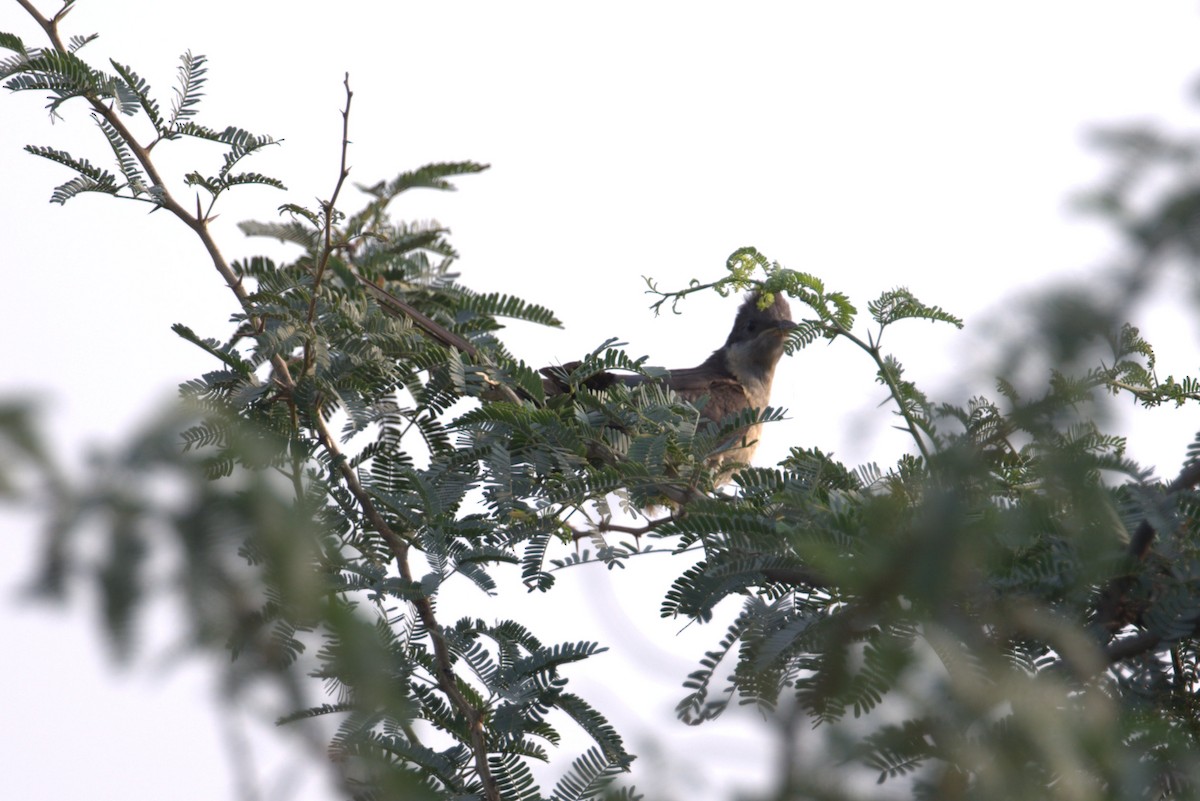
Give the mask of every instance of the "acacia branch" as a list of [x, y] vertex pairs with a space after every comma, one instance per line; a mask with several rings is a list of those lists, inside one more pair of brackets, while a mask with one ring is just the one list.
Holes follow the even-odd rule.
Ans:
[[[150, 154], [150, 147], [143, 145], [114, 110], [92, 92], [82, 95], [97, 115], [110, 125], [134, 156], [154, 187], [158, 190], [156, 198], [159, 206], [167, 210], [191, 229], [201, 241], [213, 265], [233, 294], [246, 316], [249, 329], [260, 333], [265, 330], [265, 320], [257, 315], [249, 294], [222, 253], [208, 226], [208, 217], [200, 210], [198, 197], [195, 214], [190, 214], [170, 192]], [[274, 372], [274, 380], [290, 408], [293, 427], [298, 426], [298, 414], [294, 401], [296, 384], [286, 360], [277, 353], [270, 359]], [[68, 53], [58, 31], [58, 23], [73, 7], [67, 4], [52, 18], [46, 18], [27, 0], [17, 0], [43, 30], [57, 52], [64, 54]], [[298, 495], [303, 493], [299, 483], [299, 470], [294, 470], [294, 479]]]
[[[1116, 380], [1109, 380], [1105, 382], [1111, 387], [1127, 391], [1139, 400], [1148, 400], [1154, 402], [1162, 401], [1164, 396], [1156, 388], [1139, 386]], [[1200, 400], [1200, 393], [1186, 393], [1180, 393], [1180, 397], [1191, 400]]]
[[[485, 797], [490, 801], [502, 801], [487, 761], [488, 749], [482, 714], [459, 689], [450, 651], [431, 603], [427, 597], [420, 596], [411, 601], [423, 625], [430, 635], [436, 664], [435, 677], [440, 689], [467, 723], [476, 770], [484, 786]], [[393, 554], [402, 579], [410, 585], [416, 582], [409, 561], [410, 546], [408, 541], [392, 529], [360, 482], [356, 473], [338, 447], [322, 416], [318, 414], [314, 416], [314, 424], [321, 444], [333, 459], [333, 463], [362, 510], [367, 521], [384, 539]]]
[[[341, 113], [343, 118], [341, 157], [338, 177], [331, 198], [322, 204], [324, 213], [323, 232], [323, 249], [320, 262], [317, 266], [307, 318], [310, 325], [314, 321], [319, 290], [333, 250], [332, 242], [337, 199], [349, 174], [347, 159], [349, 140], [348, 136], [349, 116], [353, 94], [349, 84], [349, 73], [344, 74], [344, 83], [346, 99], [344, 108]], [[308, 357], [306, 353], [306, 367], [308, 364]]]
[[[83, 95], [95, 112], [113, 128], [129, 148], [158, 191], [159, 204], [192, 229], [202, 242], [214, 266], [234, 294], [246, 314], [251, 330], [262, 333], [266, 322], [256, 315], [248, 293], [222, 254], [208, 227], [208, 219], [198, 207], [194, 215], [188, 212], [167, 189], [146, 147], [138, 141], [117, 114], [98, 97], [91, 93]], [[429, 599], [422, 597], [412, 602], [433, 643], [438, 686], [467, 722], [476, 770], [483, 784], [485, 797], [490, 801], [502, 801], [487, 761], [488, 749], [482, 714], [459, 689], [450, 652]], [[337, 445], [319, 412], [312, 415], [319, 442], [329, 455], [370, 525], [383, 537], [395, 558], [402, 578], [409, 583], [415, 581], [408, 560], [410, 544], [392, 529], [376, 507]], [[318, 267], [309, 319], [313, 319], [317, 291], [332, 250], [332, 221], [336, 201], [347, 175], [348, 119], [351, 96], [347, 75], [345, 81], [347, 97], [343, 118], [343, 136], [341, 170], [332, 198], [325, 203], [324, 254]], [[44, 31], [54, 48], [62, 54], [67, 52], [57, 29], [57, 23], [71, 8], [67, 5], [53, 18], [46, 18], [27, 0], [17, 0]], [[294, 395], [296, 384], [283, 357], [275, 354], [270, 361], [275, 369], [274, 380], [292, 408], [293, 425], [298, 426]]]
[[57, 31], [57, 23], [71, 10], [72, 6], [65, 3], [58, 13], [52, 18], [46, 18], [37, 10], [29, 0], [16, 0], [19, 4], [29, 13], [44, 31], [57, 51], [67, 52]]
[[[596, 525], [596, 533], [613, 532], [629, 534], [635, 537], [639, 537], [677, 519], [676, 514], [669, 514], [663, 517], [649, 521], [645, 526], [633, 527], [616, 524], [609, 520], [603, 520]], [[576, 540], [589, 536], [589, 534], [577, 532], [575, 536]]]
[[[471, 342], [441, 325], [411, 305], [373, 283], [361, 275], [356, 273], [356, 277], [362, 287], [368, 291], [386, 314], [401, 319], [406, 319], [442, 345], [470, 355], [477, 363], [495, 369], [493, 362]], [[511, 403], [516, 404], [522, 403], [522, 397], [510, 387], [500, 382], [491, 381], [491, 391]]]
[[[133, 154], [153, 185], [160, 193], [158, 197], [159, 204], [194, 231], [204, 246], [215, 268], [234, 294], [254, 330], [262, 331], [265, 323], [254, 314], [254, 307], [242, 283], [225, 259], [207, 226], [207, 221], [198, 208], [195, 215], [188, 212], [170, 192], [151, 157], [149, 149], [136, 138], [118, 114], [98, 97], [89, 93], [82, 96], [99, 116], [114, 129]], [[65, 54], [69, 53], [58, 32], [57, 23], [71, 10], [72, 6], [65, 6], [52, 18], [47, 18], [38, 12], [29, 0], [18, 0], [19, 4], [33, 17], [46, 34], [56, 51]], [[295, 389], [289, 370], [282, 357], [272, 358], [272, 363], [287, 389]]]
[[[436, 666], [435, 676], [438, 686], [467, 724], [475, 767], [484, 787], [485, 797], [490, 801], [502, 801], [487, 760], [488, 749], [482, 714], [459, 688], [450, 651], [430, 600], [420, 595], [412, 603], [424, 627], [430, 634]], [[356, 472], [342, 453], [318, 409], [312, 416], [318, 439], [361, 509], [368, 523], [383, 537], [394, 557], [402, 580], [409, 585], [416, 584], [409, 560], [411, 548], [408, 540], [393, 530], [359, 480]], [[323, 253], [315, 274], [308, 314], [310, 327], [314, 319], [321, 282], [331, 257], [336, 203], [349, 172], [347, 165], [349, 118], [352, 96], [347, 72], [344, 78], [346, 101], [342, 112], [343, 126], [339, 175], [330, 199], [323, 203]], [[306, 374], [311, 365], [312, 346], [311, 339], [305, 343], [304, 365]]]

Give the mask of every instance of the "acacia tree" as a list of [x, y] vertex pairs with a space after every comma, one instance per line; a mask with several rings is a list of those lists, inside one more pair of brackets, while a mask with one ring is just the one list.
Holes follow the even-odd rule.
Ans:
[[[220, 198], [242, 184], [285, 185], [240, 165], [274, 139], [197, 121], [206, 59], [184, 53], [170, 110], [129, 65], [92, 66], [80, 53], [93, 37], [63, 37], [59, 27], [71, 1], [50, 17], [19, 0], [47, 37], [37, 46], [0, 33], [0, 74], [9, 90], [47, 92], [54, 115], [70, 101], [88, 107], [116, 161], [116, 173], [48, 146], [26, 149], [74, 172], [50, 197], [57, 204], [92, 191], [160, 208], [193, 230], [234, 299], [234, 329], [218, 340], [176, 325], [175, 332], [213, 357], [214, 370], [182, 385], [179, 412], [114, 455], [94, 480], [72, 485], [38, 444], [29, 414], [13, 407], [0, 419], [5, 442], [45, 479], [28, 493], [52, 503], [40, 584], [58, 593], [69, 576], [90, 569], [102, 588], [109, 634], [123, 648], [145, 597], [155, 544], [167, 530], [181, 546], [174, 566], [196, 646], [232, 654], [228, 679], [235, 690], [266, 682], [284, 691], [283, 725], [334, 719], [329, 762], [347, 796], [362, 798], [582, 799], [637, 796], [617, 781], [634, 759], [601, 711], [569, 689], [570, 666], [602, 650], [593, 642], [544, 643], [530, 621], [441, 617], [437, 600], [469, 583], [489, 594], [503, 591], [494, 568], [516, 563], [526, 589], [553, 594], [559, 566], [592, 559], [625, 564], [651, 548], [689, 554], [656, 614], [710, 622], [720, 601], [736, 596], [742, 609], [684, 682], [679, 719], [709, 726], [732, 704], [755, 704], [789, 738], [821, 738], [821, 765], [793, 746], [772, 798], [868, 797], [847, 765], [858, 762], [922, 798], [1069, 798], [1191, 797], [1197, 785], [1197, 622], [1200, 617], [1194, 486], [1200, 478], [1200, 444], [1173, 483], [1154, 485], [1097, 421], [1097, 403], [1108, 393], [1130, 394], [1143, 406], [1196, 404], [1200, 384], [1156, 377], [1152, 347], [1121, 316], [1166, 258], [1194, 258], [1199, 189], [1187, 180], [1160, 190], [1159, 204], [1140, 208], [1130, 201], [1148, 169], [1194, 158], [1192, 149], [1144, 131], [1109, 136], [1123, 167], [1094, 200], [1128, 236], [1134, 258], [1107, 293], [1053, 297], [1050, 321], [1022, 346], [1054, 360], [1043, 385], [998, 378], [995, 398], [937, 404], [905, 377], [900, 361], [880, 346], [886, 329], [918, 319], [960, 326], [956, 317], [898, 287], [867, 303], [865, 319], [850, 297], [745, 247], [730, 256], [719, 279], [659, 294], [659, 307], [697, 291], [787, 293], [804, 312], [789, 347], [825, 341], [860, 352], [890, 397], [914, 450], [891, 467], [847, 466], [799, 443], [778, 467], [740, 470], [733, 490], [715, 487], [709, 461], [749, 424], [778, 418], [772, 409], [706, 425], [695, 408], [653, 382], [594, 390], [596, 374], [617, 369], [653, 375], [611, 341], [602, 343], [563, 378], [570, 391], [547, 398], [540, 375], [503, 346], [499, 317], [556, 326], [552, 311], [509, 296], [474, 293], [448, 271], [456, 255], [439, 226], [391, 220], [389, 203], [410, 188], [450, 189], [452, 179], [485, 169], [474, 162], [430, 165], [362, 189], [368, 200], [354, 212], [345, 207], [351, 93], [347, 79], [340, 179], [317, 208], [285, 202], [281, 221], [243, 223], [242, 231], [295, 244], [296, 259], [227, 261], [208, 227]], [[538, 787], [528, 767], [560, 739], [550, 713], [586, 732], [593, 747], [565, 759], [554, 788]], [[222, 149], [217, 173], [163, 176], [155, 156], [190, 141]], [[98, 566], [73, 562], [71, 543], [101, 522], [104, 549]], [[148, 475], [177, 485], [169, 503], [149, 489]]]

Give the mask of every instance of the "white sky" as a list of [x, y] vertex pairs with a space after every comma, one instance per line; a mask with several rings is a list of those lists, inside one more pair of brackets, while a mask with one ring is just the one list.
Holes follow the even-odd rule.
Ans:
[[[1197, 14], [1192, 4], [1105, 2], [738, 3], [476, 3], [337, 4], [209, 1], [201, 6], [125, 0], [119, 3], [80, 2], [64, 32], [103, 35], [83, 52], [101, 65], [109, 55], [135, 67], [168, 106], [178, 55], [186, 48], [210, 56], [208, 94], [198, 120], [215, 127], [231, 124], [287, 140], [247, 168], [280, 176], [291, 192], [249, 188], [224, 207], [217, 229], [230, 257], [286, 252], [273, 243], [244, 240], [232, 227], [239, 219], [274, 219], [276, 205], [328, 196], [336, 175], [343, 72], [352, 75], [352, 178], [367, 185], [430, 161], [473, 160], [493, 164], [486, 174], [460, 179], [458, 194], [415, 193], [392, 208], [402, 218], [436, 218], [452, 227], [464, 282], [480, 291], [508, 291], [557, 310], [563, 331], [513, 327], [509, 347], [532, 365], [566, 361], [617, 335], [656, 365], [691, 366], [723, 342], [736, 302], [696, 297], [679, 317], [652, 317], [641, 275], [670, 288], [720, 276], [728, 252], [750, 244], [789, 267], [816, 273], [860, 305], [898, 283], [967, 319], [968, 334], [921, 324], [888, 340], [913, 377], [950, 392], [964, 380], [976, 387], [987, 366], [971, 362], [985, 318], [1002, 314], [1002, 299], [1051, 278], [1085, 274], [1110, 252], [1106, 232], [1069, 214], [1066, 197], [1100, 179], [1103, 162], [1082, 146], [1089, 124], [1145, 120], [1193, 124], [1185, 99], [1196, 65]], [[44, 202], [67, 171], [19, 150], [26, 143], [51, 144], [107, 165], [106, 147], [79, 107], [66, 106], [66, 123], [47, 124], [40, 96], [0, 97], [0, 236], [8, 263], [0, 303], [0, 395], [35, 391], [44, 399], [54, 442], [77, 462], [89, 444], [118, 442], [184, 380], [213, 365], [168, 330], [175, 321], [222, 339], [233, 303], [196, 242], [168, 215], [85, 195], [60, 208]], [[9, 607], [9, 643], [26, 643], [0, 667], [10, 698], [0, 739], [0, 771], [13, 798], [232, 798], [228, 759], [208, 705], [211, 691], [199, 665], [113, 678], [90, 629], [89, 597], [82, 593], [70, 617]], [[751, 786], [772, 758], [723, 721], [688, 733], [668, 726], [682, 679], [724, 628], [718, 623], [675, 640], [675, 623], [658, 624], [655, 568], [636, 566], [614, 584], [595, 576], [550, 598], [526, 598], [565, 639], [595, 638], [615, 647], [604, 676], [621, 664], [662, 679], [635, 697], [593, 683], [600, 708], [629, 723], [631, 746], [640, 747], [637, 718], [660, 731], [666, 769], [698, 777], [681, 798], [728, 797], [720, 782]], [[821, 446], [848, 462], [893, 460], [906, 445], [876, 406], [882, 398], [867, 361], [840, 344], [816, 347], [781, 364], [774, 401], [792, 412], [758, 451], [762, 465], [781, 459], [790, 445]], [[1172, 475], [1196, 426], [1194, 413], [1163, 411], [1130, 428], [1132, 453]], [[1163, 304], [1137, 322], [1160, 349], [1162, 374], [1196, 372], [1195, 329], [1181, 308]], [[1, 584], [12, 589], [29, 568], [31, 534], [10, 521]], [[272, 783], [291, 773], [267, 755], [263, 798], [323, 798], [319, 786], [301, 779], [302, 795], [271, 794]], [[0, 29], [43, 43], [16, 3], [0, 5]], [[652, 614], [628, 603], [639, 629], [596, 597], [626, 598], [645, 585]], [[216, 153], [191, 144], [164, 162], [177, 170], [217, 162]]]

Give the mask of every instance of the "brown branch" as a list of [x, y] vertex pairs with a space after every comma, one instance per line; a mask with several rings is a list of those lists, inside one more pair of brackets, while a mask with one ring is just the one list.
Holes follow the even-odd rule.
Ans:
[[[596, 533], [613, 532], [630, 534], [635, 537], [639, 537], [677, 519], [676, 515], [669, 513], [666, 517], [652, 520], [642, 527], [630, 527], [613, 523], [609, 520], [602, 520], [595, 528]], [[576, 539], [590, 536], [588, 533], [576, 533]]]
[[[488, 750], [483, 715], [458, 688], [449, 649], [429, 599], [422, 596], [411, 601], [423, 625], [430, 634], [437, 669], [435, 677], [439, 687], [467, 722], [476, 769], [484, 786], [485, 797], [490, 801], [502, 801], [487, 761]], [[322, 446], [331, 456], [348, 489], [358, 502], [368, 522], [384, 539], [393, 553], [402, 579], [409, 584], [416, 583], [408, 560], [410, 546], [408, 541], [394, 531], [379, 511], [362, 485], [356, 473], [342, 454], [321, 415], [314, 415], [314, 423]]]
[[[322, 202], [323, 212], [323, 248], [320, 261], [315, 272], [306, 319], [308, 331], [303, 348], [301, 376], [308, 375], [313, 366], [314, 352], [313, 341], [316, 335], [313, 327], [322, 281], [333, 251], [332, 241], [337, 200], [350, 170], [347, 166], [348, 146], [349, 114], [353, 95], [349, 83], [348, 71], [344, 76], [346, 99], [342, 112], [343, 122], [341, 150], [338, 176], [330, 200]], [[298, 410], [289, 395], [293, 429], [298, 431], [299, 423]], [[293, 455], [295, 475], [299, 473], [300, 456], [294, 449]], [[298, 498], [303, 490], [297, 477], [296, 486]], [[318, 416], [321, 402], [318, 398], [315, 404]]]
[[[439, 687], [467, 724], [476, 770], [483, 784], [485, 796], [489, 801], [502, 801], [487, 760], [488, 749], [483, 715], [459, 689], [451, 654], [430, 600], [422, 596], [411, 601], [423, 625], [430, 635], [436, 664], [435, 677]], [[416, 583], [408, 557], [411, 550], [409, 541], [392, 529], [360, 482], [355, 471], [341, 452], [320, 411], [312, 416], [321, 446], [332, 458], [347, 487], [358, 503], [370, 525], [384, 538], [395, 559], [400, 575], [404, 582], [411, 585]], [[324, 220], [323, 233], [324, 245], [321, 261], [317, 268], [308, 313], [309, 324], [314, 320], [320, 285], [332, 254], [333, 224], [337, 199], [348, 175], [347, 158], [349, 142], [349, 114], [353, 95], [346, 72], [344, 80], [346, 100], [342, 113], [343, 125], [339, 175], [330, 199], [323, 203]], [[311, 341], [305, 344], [305, 372], [311, 365]]]
[[[602, 534], [609, 532], [629, 534], [637, 538], [664, 525], [677, 519], [679, 519], [673, 512], [665, 517], [653, 520], [644, 526], [634, 527], [612, 523], [610, 519], [602, 520], [591, 528], [576, 528], [568, 524], [562, 524], [572, 533], [572, 538], [577, 547], [580, 540], [595, 538], [606, 544]], [[590, 519], [588, 524], [592, 526]]]
[[[394, 317], [410, 320], [414, 325], [445, 347], [456, 349], [471, 356], [476, 362], [491, 367], [495, 367], [489, 358], [472, 343], [441, 325], [411, 305], [373, 283], [361, 275], [356, 273], [356, 277], [360, 283], [376, 301], [384, 312]], [[510, 387], [498, 382], [492, 381], [492, 389], [506, 400], [517, 405], [522, 402], [522, 397]], [[487, 399], [496, 399], [489, 395]]]
[[407, 318], [416, 326], [445, 347], [452, 347], [478, 360], [482, 358], [482, 354], [476, 346], [464, 338], [441, 325], [406, 302], [376, 285], [361, 275], [356, 275], [359, 282], [373, 297], [384, 312], [398, 318]]
[[[113, 127], [138, 161], [153, 185], [160, 193], [157, 198], [160, 205], [193, 230], [201, 240], [214, 266], [234, 294], [254, 329], [261, 332], [264, 324], [253, 312], [253, 305], [246, 290], [225, 259], [207, 227], [207, 220], [198, 209], [195, 215], [190, 214], [171, 194], [150, 156], [149, 149], [141, 144], [114, 110], [92, 95], [82, 95], [94, 111]], [[64, 7], [54, 18], [48, 19], [39, 13], [29, 0], [18, 0], [19, 4], [38, 22], [57, 51], [64, 54], [68, 52], [58, 33], [57, 24], [72, 7]], [[278, 374], [284, 377], [289, 389], [294, 388], [287, 366], [279, 356], [271, 361]]]
[[[247, 317], [247, 323], [253, 331], [260, 332], [265, 329], [265, 320], [257, 316], [247, 291], [226, 260], [208, 228], [208, 220], [202, 215], [197, 201], [197, 211], [193, 217], [171, 194], [150, 155], [149, 148], [142, 145], [115, 111], [93, 95], [82, 95], [95, 112], [110, 125], [129, 148], [151, 182], [159, 191], [157, 198], [159, 204], [191, 229], [201, 241], [214, 267], [228, 286]], [[55, 49], [64, 54], [68, 52], [58, 32], [58, 24], [73, 6], [65, 6], [51, 19], [39, 13], [29, 0], [18, 0], [19, 4], [30, 14], [43, 30]], [[291, 406], [296, 385], [285, 358], [277, 354], [271, 358], [271, 363], [281, 391]], [[293, 422], [297, 416], [293, 407]]]
[[[334, 190], [329, 200], [322, 203], [324, 213], [322, 257], [315, 274], [312, 295], [309, 306], [307, 319], [310, 325], [314, 321], [319, 289], [333, 251], [332, 241], [333, 223], [337, 200], [350, 171], [347, 165], [349, 118], [351, 103], [353, 95], [349, 83], [348, 71], [344, 76], [344, 82], [346, 101], [342, 112], [343, 124], [340, 167]], [[306, 367], [309, 362], [306, 356]]]
[[44, 31], [58, 52], [67, 52], [57, 31], [57, 24], [73, 7], [65, 4], [53, 18], [46, 18], [37, 10], [29, 0], [16, 0], [20, 5], [30, 14]]

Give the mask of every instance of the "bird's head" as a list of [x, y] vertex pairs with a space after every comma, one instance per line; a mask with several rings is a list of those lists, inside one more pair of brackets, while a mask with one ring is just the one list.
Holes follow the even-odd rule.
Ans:
[[739, 310], [732, 329], [723, 348], [726, 352], [727, 363], [737, 375], [751, 370], [765, 378], [771, 373], [782, 355], [787, 334], [797, 325], [791, 318], [790, 306], [781, 293], [776, 293], [774, 302], [763, 310], [759, 308], [759, 293], [753, 293], [747, 296]]

